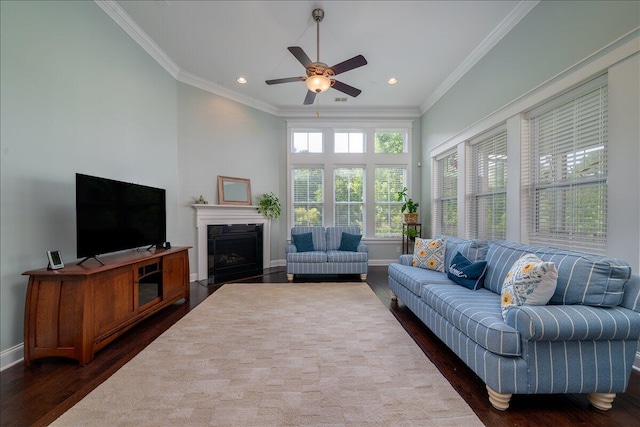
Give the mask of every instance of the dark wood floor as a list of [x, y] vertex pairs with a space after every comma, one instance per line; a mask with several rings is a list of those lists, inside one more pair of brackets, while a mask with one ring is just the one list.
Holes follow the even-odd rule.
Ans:
[[[70, 360], [50, 358], [34, 362], [29, 369], [20, 364], [1, 372], [0, 416], [1, 426], [46, 426], [80, 400], [132, 358], [162, 333], [221, 286], [191, 283], [191, 299], [186, 303], [177, 303], [141, 323], [96, 354], [95, 360], [83, 368]], [[484, 384], [401, 303], [392, 302], [387, 291], [387, 267], [370, 267], [367, 282], [371, 288], [475, 412], [486, 426], [640, 426], [640, 374], [634, 371], [627, 392], [617, 396], [610, 411], [602, 412], [590, 406], [585, 395], [517, 395], [513, 397], [510, 408], [504, 413], [493, 409], [489, 403]], [[248, 282], [267, 283], [287, 282], [283, 268], [274, 268], [266, 275], [244, 280]], [[358, 277], [329, 277], [330, 281], [355, 281]], [[307, 278], [301, 281], [321, 281], [327, 278]]]

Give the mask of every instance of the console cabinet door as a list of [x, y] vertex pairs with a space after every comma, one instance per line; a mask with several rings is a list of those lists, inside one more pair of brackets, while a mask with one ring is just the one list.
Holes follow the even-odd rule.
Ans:
[[135, 317], [137, 310], [134, 291], [135, 275], [135, 269], [130, 266], [126, 266], [94, 277], [94, 284], [93, 288], [94, 294], [94, 317], [95, 337], [99, 337], [121, 326], [130, 318]]
[[163, 300], [167, 300], [179, 295], [186, 298], [189, 298], [189, 270], [187, 252], [183, 252], [174, 254], [163, 257]]

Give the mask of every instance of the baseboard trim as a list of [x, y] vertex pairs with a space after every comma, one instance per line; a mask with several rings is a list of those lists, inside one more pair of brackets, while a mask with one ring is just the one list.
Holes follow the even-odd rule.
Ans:
[[24, 357], [24, 347], [23, 342], [17, 345], [1, 352], [0, 353], [0, 372], [19, 363], [23, 361]]

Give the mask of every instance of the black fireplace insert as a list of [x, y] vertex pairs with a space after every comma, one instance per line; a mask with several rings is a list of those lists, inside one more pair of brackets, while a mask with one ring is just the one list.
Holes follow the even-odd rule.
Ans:
[[208, 245], [208, 283], [220, 283], [254, 276], [262, 274], [263, 266], [263, 224], [232, 224], [230, 225], [207, 225]]

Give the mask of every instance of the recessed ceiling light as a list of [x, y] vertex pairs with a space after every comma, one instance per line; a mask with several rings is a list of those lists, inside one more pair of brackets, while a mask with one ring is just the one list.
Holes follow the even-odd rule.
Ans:
[[393, 85], [399, 82], [398, 81], [396, 78], [392, 77], [393, 78], [388, 79], [387, 83], [391, 85]]
[[243, 77], [241, 76], [236, 79], [236, 80], [239, 84], [243, 84], [247, 83], [247, 80]]

